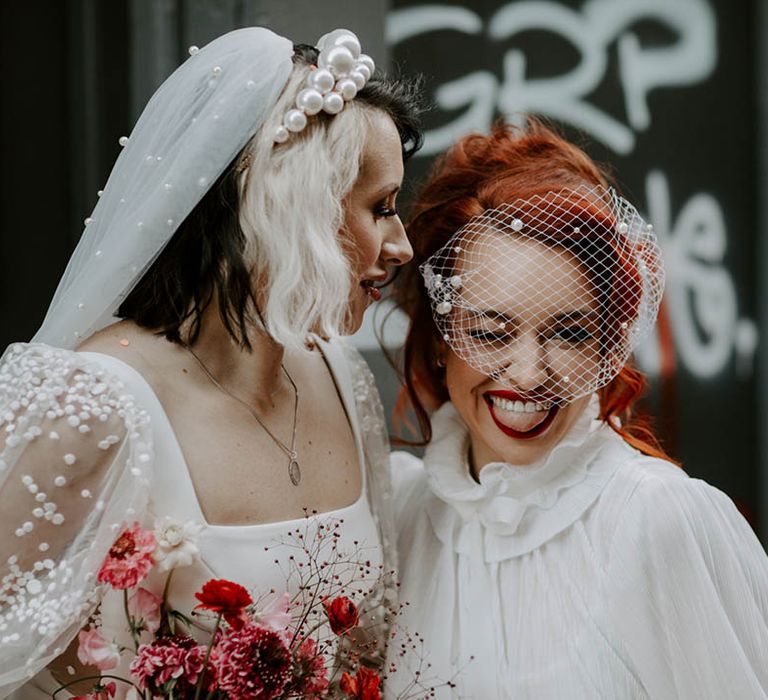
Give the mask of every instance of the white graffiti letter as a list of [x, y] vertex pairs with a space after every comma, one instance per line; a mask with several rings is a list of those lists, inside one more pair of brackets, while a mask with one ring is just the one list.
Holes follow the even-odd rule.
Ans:
[[684, 206], [673, 224], [671, 218], [668, 183], [664, 174], [659, 171], [653, 171], [648, 174], [647, 190], [650, 218], [654, 223], [663, 249], [667, 271], [666, 299], [669, 305], [675, 342], [683, 363], [693, 375], [703, 378], [712, 377], [725, 368], [731, 355], [737, 321], [737, 300], [732, 280], [723, 263], [727, 242], [724, 218], [719, 203], [711, 195], [700, 193], [692, 197]]
[[[642, 0], [624, 4], [613, 0], [593, 0], [585, 5], [584, 12], [593, 27], [599, 26], [601, 35], [608, 37], [618, 36], [619, 69], [629, 123], [638, 132], [650, 127], [651, 117], [647, 101], [649, 92], [657, 87], [690, 85], [705, 80], [714, 69], [717, 61], [716, 24], [713, 10], [705, 0]], [[680, 38], [672, 45], [659, 47], [642, 47], [636, 34], [624, 30], [641, 20], [651, 20], [663, 24]]]

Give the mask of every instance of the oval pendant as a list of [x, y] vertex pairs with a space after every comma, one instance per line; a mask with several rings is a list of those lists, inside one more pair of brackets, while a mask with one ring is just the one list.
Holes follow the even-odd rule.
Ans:
[[300, 483], [301, 477], [301, 471], [298, 463], [296, 459], [291, 459], [288, 468], [289, 476], [291, 481], [294, 486], [296, 486]]

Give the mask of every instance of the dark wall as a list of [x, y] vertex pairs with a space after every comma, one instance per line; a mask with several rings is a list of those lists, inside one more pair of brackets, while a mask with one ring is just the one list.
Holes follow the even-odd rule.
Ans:
[[0, 199], [0, 344], [4, 347], [11, 339], [26, 338], [35, 327], [60, 275], [62, 261], [69, 251], [70, 241], [67, 235], [70, 208], [69, 173], [67, 166], [68, 139], [67, 42], [65, 5], [51, 2], [34, 4], [6, 3], [0, 4], [0, 53], [3, 70], [3, 108], [0, 112], [0, 153], [2, 157], [2, 181]]
[[0, 116], [0, 151], [2, 158], [0, 230], [0, 348], [12, 341], [28, 339], [39, 326], [67, 259], [81, 233], [83, 219], [93, 207], [99, 187], [104, 182], [119, 149], [117, 138], [128, 126], [128, 36], [127, 3], [120, 0], [101, 2], [47, 0], [42, 2], [0, 4], [4, 101]]

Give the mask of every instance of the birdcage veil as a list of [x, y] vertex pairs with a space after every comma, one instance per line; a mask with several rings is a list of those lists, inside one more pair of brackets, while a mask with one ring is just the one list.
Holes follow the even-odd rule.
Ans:
[[[522, 199], [491, 209], [471, 219], [420, 267], [436, 324], [445, 343], [468, 365], [521, 393], [515, 379], [515, 362], [535, 363], [541, 370], [536, 387], [525, 387], [525, 396], [535, 401], [558, 397], [565, 402], [590, 394], [616, 377], [641, 339], [649, 332], [655, 322], [665, 282], [659, 245], [653, 230], [631, 204], [610, 188], [586, 185]], [[575, 286], [589, 291], [578, 296]]]

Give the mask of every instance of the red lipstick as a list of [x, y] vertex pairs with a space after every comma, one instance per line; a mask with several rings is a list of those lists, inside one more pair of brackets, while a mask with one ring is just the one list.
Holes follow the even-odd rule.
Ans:
[[494, 391], [484, 393], [484, 398], [488, 407], [491, 418], [497, 427], [506, 435], [515, 439], [522, 440], [534, 439], [542, 434], [547, 430], [554, 420], [559, 410], [559, 406], [555, 404], [550, 408], [545, 419], [530, 430], [524, 432], [518, 431], [502, 424], [496, 417], [491, 397], [496, 396], [509, 400], [516, 401], [525, 401], [529, 399], [515, 392], [503, 390]]

